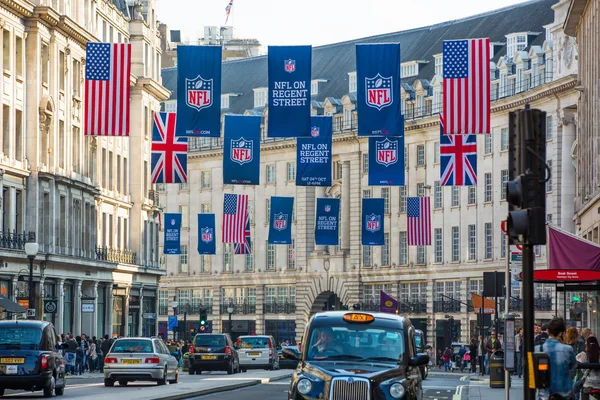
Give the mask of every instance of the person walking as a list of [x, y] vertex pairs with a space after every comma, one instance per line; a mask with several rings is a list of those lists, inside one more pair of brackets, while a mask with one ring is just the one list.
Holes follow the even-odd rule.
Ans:
[[479, 360], [479, 356], [477, 343], [474, 337], [472, 337], [470, 342], [469, 349], [470, 354], [471, 370], [472, 373], [476, 373], [477, 365], [477, 364]]
[[550, 396], [556, 394], [568, 398], [572, 397], [573, 389], [573, 379], [575, 375], [576, 365], [576, 360], [575, 355], [571, 346], [561, 343], [564, 338], [565, 330], [565, 321], [561, 318], [555, 318], [548, 324], [544, 324], [546, 329], [542, 328], [549, 335], [542, 344], [536, 346], [535, 351], [547, 353], [550, 359], [550, 385], [549, 389], [545, 389], [545, 398], [550, 398]]
[[522, 377], [522, 350], [523, 334], [523, 330], [521, 327], [518, 332], [515, 336], [515, 368], [517, 376], [520, 378]]
[[483, 376], [485, 375], [485, 365], [484, 361], [485, 355], [485, 345], [484, 340], [482, 335], [480, 335], [479, 338], [477, 346], [478, 346], [478, 355], [479, 365], [480, 375]]

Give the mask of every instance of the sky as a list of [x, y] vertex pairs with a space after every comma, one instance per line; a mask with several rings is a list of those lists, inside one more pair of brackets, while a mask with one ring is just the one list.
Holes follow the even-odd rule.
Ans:
[[[228, 24], [234, 27], [235, 38], [257, 39], [264, 45], [311, 45], [315, 46], [430, 25], [441, 22], [465, 17], [523, 2], [522, 0], [325, 0], [233, 0], [233, 7]], [[203, 36], [203, 26], [224, 26], [226, 17], [225, 8], [230, 0], [157, 0], [158, 20], [167, 24], [170, 30], [181, 30], [183, 39], [193, 40]]]

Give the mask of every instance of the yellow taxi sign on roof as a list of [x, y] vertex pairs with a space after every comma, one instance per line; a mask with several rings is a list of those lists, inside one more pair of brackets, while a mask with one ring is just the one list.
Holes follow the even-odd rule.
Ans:
[[348, 313], [343, 316], [343, 320], [347, 322], [360, 323], [369, 323], [374, 321], [374, 317], [373, 316], [369, 314], [359, 313]]

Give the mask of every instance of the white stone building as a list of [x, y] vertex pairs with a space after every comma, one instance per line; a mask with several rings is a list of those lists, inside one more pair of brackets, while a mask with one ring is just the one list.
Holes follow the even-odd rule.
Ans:
[[[7, 0], [0, 4], [0, 25], [3, 37], [2, 122], [3, 127], [0, 183], [2, 187], [2, 235], [0, 239], [0, 293], [22, 303], [27, 303], [28, 285], [18, 279], [28, 275], [28, 261], [22, 248], [28, 232], [34, 232], [41, 249], [34, 260], [35, 302], [37, 317], [54, 322], [58, 332], [95, 335], [112, 334], [124, 335], [155, 334], [157, 326], [149, 314], [156, 313], [158, 281], [163, 272], [158, 267], [158, 199], [149, 182], [151, 127], [152, 114], [168, 96], [168, 91], [161, 85], [160, 66], [160, 39], [158, 35], [154, 0], [146, 0], [135, 7], [128, 7], [124, 0], [37, 1]], [[88, 41], [132, 43], [131, 104], [131, 138], [92, 138], [83, 136], [84, 83], [86, 54], [85, 47]], [[52, 300], [57, 307], [56, 313], [44, 313], [44, 304]]]
[[[160, 281], [166, 286], [159, 292], [159, 332], [167, 335], [166, 318], [173, 313], [171, 302], [177, 299], [179, 311], [188, 310], [188, 330], [197, 329], [199, 309], [207, 307], [212, 331], [231, 330], [234, 335], [253, 332], [273, 334], [279, 340], [300, 338], [309, 315], [321, 310], [359, 305], [364, 310], [379, 310], [379, 290], [384, 290], [400, 301], [400, 312], [411, 317], [412, 323], [427, 333], [428, 342], [440, 347], [449, 338], [452, 325], [458, 338], [464, 341], [476, 334], [476, 319], [470, 307], [471, 293], [481, 294], [483, 271], [505, 270], [507, 246], [499, 225], [508, 215], [503, 186], [508, 178], [508, 112], [529, 106], [547, 111], [547, 152], [554, 176], [547, 187], [548, 220], [568, 230], [573, 230], [574, 169], [571, 160], [571, 147], [575, 137], [572, 119], [577, 112], [576, 62], [554, 52], [554, 43], [565, 41], [561, 20], [555, 21], [551, 0], [539, 0], [456, 21], [418, 29], [313, 48], [312, 114], [334, 116], [333, 185], [327, 188], [295, 187], [295, 140], [264, 138], [261, 148], [261, 183], [258, 187], [222, 185], [222, 139], [191, 139], [188, 160], [189, 184], [160, 186], [158, 190], [166, 212], [179, 212], [183, 215], [182, 256], [164, 256], [167, 273]], [[493, 41], [492, 76], [492, 134], [478, 136], [478, 185], [474, 187], [439, 187], [439, 114], [441, 107], [442, 41], [447, 38], [489, 37]], [[402, 100], [405, 117], [406, 187], [373, 187], [367, 185], [368, 139], [357, 137], [355, 43], [400, 42], [402, 58]], [[216, 256], [199, 256], [195, 250], [198, 238], [197, 213], [216, 213], [218, 231], [222, 214], [223, 193], [247, 193], [250, 199], [253, 255], [233, 256], [231, 244], [218, 243]], [[261, 115], [267, 125], [266, 93], [267, 79], [266, 56], [223, 63], [223, 113]], [[406, 196], [427, 195], [432, 196], [432, 247], [406, 247]], [[340, 246], [314, 246], [315, 201], [317, 197], [341, 197]], [[293, 246], [267, 245], [270, 196], [294, 196]], [[384, 247], [362, 247], [360, 239], [361, 198], [383, 197], [386, 209]], [[563, 306], [554, 301], [554, 286], [536, 285], [537, 318], [546, 320]], [[174, 92], [164, 108], [173, 109], [177, 98], [175, 69], [164, 69], [164, 85]], [[521, 313], [519, 282], [512, 287], [512, 310]], [[536, 267], [545, 268], [545, 248], [537, 248]], [[233, 305], [234, 313], [228, 316], [228, 305]]]

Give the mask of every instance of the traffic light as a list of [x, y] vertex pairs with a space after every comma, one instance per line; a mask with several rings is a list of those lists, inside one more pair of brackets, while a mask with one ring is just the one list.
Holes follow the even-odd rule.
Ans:
[[507, 230], [511, 243], [535, 245], [546, 244], [546, 194], [545, 186], [547, 179], [550, 179], [549, 169], [546, 165], [546, 154], [545, 131], [546, 113], [539, 110], [526, 109], [509, 113], [509, 180], [506, 185], [506, 197], [509, 204], [509, 213], [507, 221]]
[[207, 315], [206, 308], [205, 310], [204, 308], [200, 310], [200, 324], [201, 326], [205, 326], [207, 322]]

